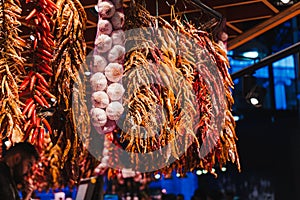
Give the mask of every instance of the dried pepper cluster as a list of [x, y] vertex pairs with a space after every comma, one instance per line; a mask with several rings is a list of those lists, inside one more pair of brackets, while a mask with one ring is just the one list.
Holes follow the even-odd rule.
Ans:
[[[21, 24], [19, 21], [22, 10], [18, 1], [11, 0], [7, 1], [1, 0], [0, 3], [0, 73], [1, 86], [0, 105], [1, 110], [0, 115], [0, 137], [1, 141], [7, 139], [13, 143], [21, 141], [23, 139], [24, 133], [22, 127], [26, 119], [21, 109], [25, 104], [20, 101], [18, 86], [21, 80], [21, 76], [24, 76], [25, 72], [24, 67], [24, 58], [21, 57], [21, 52], [26, 45], [25, 41], [19, 37], [19, 32], [18, 28]], [[0, 148], [0, 157], [1, 155], [2, 148]]]
[[[113, 154], [105, 151], [105, 155], [111, 155], [105, 161], [105, 165], [118, 167], [115, 172], [119, 173], [120, 169], [130, 166], [132, 170], [149, 172], [158, 171], [166, 174], [175, 169], [182, 174], [197, 168], [203, 168], [213, 173], [211, 168], [217, 164], [221, 166], [230, 160], [236, 163], [240, 170], [240, 166], [235, 142], [236, 138], [234, 128], [235, 124], [231, 112], [233, 100], [230, 90], [234, 87], [228, 71], [229, 64], [225, 52], [216, 44], [211, 41], [208, 33], [198, 30], [189, 23], [183, 24], [175, 15], [170, 23], [160, 18], [152, 17], [146, 9], [139, 3], [132, 3], [129, 9], [125, 11], [126, 48], [123, 77], [122, 81], [125, 88], [123, 99], [124, 112], [112, 139], [112, 143], [117, 144], [110, 148]], [[130, 164], [121, 159], [116, 148], [123, 148], [129, 155]]]
[[57, 104], [51, 119], [53, 130], [53, 146], [47, 155], [49, 162], [49, 169], [52, 175], [53, 182], [68, 182], [68, 179], [77, 181], [89, 171], [89, 167], [85, 166], [85, 170], [80, 170], [88, 153], [84, 149], [85, 143], [90, 131], [90, 123], [85, 97], [86, 87], [86, 79], [83, 73], [88, 70], [85, 64], [86, 48], [83, 32], [85, 30], [86, 16], [84, 9], [79, 0], [57, 0], [56, 5], [58, 9], [53, 16], [53, 32], [55, 45], [53, 58], [51, 64], [54, 74], [51, 80], [51, 88], [54, 94], [57, 98]]
[[[85, 160], [89, 156], [85, 150], [83, 145], [90, 132], [90, 121], [85, 99], [86, 85], [83, 74], [87, 68], [85, 64], [86, 48], [83, 33], [86, 21], [86, 15], [84, 9], [78, 0], [59, 0], [54, 2], [50, 0], [25, 0], [21, 5], [18, 0], [2, 0], [0, 4], [0, 22], [1, 54], [0, 58], [1, 96], [0, 105], [1, 109], [0, 136], [1, 141], [8, 140], [12, 144], [23, 141], [29, 141], [37, 147], [41, 155], [41, 160], [35, 171], [34, 178], [40, 185], [51, 183], [66, 183], [71, 180], [78, 181], [85, 176], [89, 176], [85, 167], [92, 169]], [[24, 40], [19, 37], [20, 20], [31, 32], [30, 40]], [[79, 138], [79, 132], [83, 137]], [[20, 18], [25, 15], [24, 20]]]
[[34, 8], [32, 10], [25, 19], [27, 24], [32, 27], [33, 33], [31, 36], [33, 40], [28, 51], [29, 55], [26, 56], [26, 63], [28, 63], [25, 68], [26, 74], [19, 87], [20, 96], [24, 101], [25, 105], [22, 109], [22, 113], [26, 118], [26, 122], [24, 128], [25, 135], [23, 140], [27, 140], [36, 145], [41, 152], [49, 143], [49, 140], [45, 141], [45, 134], [51, 133], [52, 129], [43, 113], [43, 109], [48, 109], [52, 107], [52, 101], [55, 101], [56, 97], [50, 92], [50, 86], [48, 82], [53, 74], [52, 68], [50, 67], [53, 51], [52, 46], [54, 45], [53, 36], [51, 33], [51, 21], [50, 19], [57, 8], [55, 4], [50, 0], [45, 1], [27, 1], [25, 2]]

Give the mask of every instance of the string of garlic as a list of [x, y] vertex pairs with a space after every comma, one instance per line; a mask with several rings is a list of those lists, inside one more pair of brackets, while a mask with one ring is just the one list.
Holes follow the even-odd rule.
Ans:
[[[125, 91], [122, 83], [123, 69], [123, 65], [125, 53], [125, 34], [122, 29], [125, 21], [123, 9], [123, 4], [122, 0], [111, 0], [113, 1], [105, 0], [99, 0], [97, 5], [99, 18], [97, 26], [97, 33], [95, 41], [95, 45], [93, 59], [93, 63], [91, 67], [92, 76], [91, 76], [90, 81], [93, 92], [91, 96], [92, 106], [90, 113], [93, 125], [99, 134], [111, 133], [116, 127], [116, 120], [118, 120], [124, 111], [122, 103], [122, 97]], [[108, 145], [107, 137], [105, 137], [105, 142], [102, 154], [101, 164], [96, 168], [95, 172], [99, 172], [108, 167], [109, 163], [108, 149], [110, 145]]]

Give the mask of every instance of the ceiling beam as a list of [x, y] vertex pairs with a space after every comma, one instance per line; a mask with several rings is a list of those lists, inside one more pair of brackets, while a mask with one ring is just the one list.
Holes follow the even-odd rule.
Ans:
[[88, 5], [82, 6], [86, 9], [93, 8], [97, 5], [95, 4], [91, 4], [93, 5]]
[[95, 25], [92, 25], [86, 26], [86, 29], [90, 29], [95, 28], [97, 27], [96, 23]]
[[212, 7], [215, 9], [227, 8], [229, 7], [240, 6], [250, 4], [261, 2], [263, 3], [270, 9], [275, 13], [278, 13], [279, 11], [276, 7], [271, 4], [268, 0], [249, 0], [251, 1], [247, 1], [235, 3], [227, 4], [216, 6]]
[[271, 29], [279, 25], [296, 16], [300, 14], [300, 2], [299, 2], [294, 5], [279, 13], [273, 17], [260, 24], [253, 28], [245, 32], [239, 36], [233, 39], [228, 42], [228, 49], [230, 50], [234, 49], [251, 40], [261, 35]]
[[278, 12], [279, 14], [279, 10], [275, 7], [267, 0], [261, 0], [264, 4], [270, 8], [273, 12], [277, 14]]
[[86, 48], [93, 50], [94, 50], [94, 47], [89, 45], [86, 45]]
[[94, 22], [90, 20], [87, 20], [87, 24], [88, 23], [92, 25], [97, 26], [97, 23]]
[[231, 22], [226, 22], [226, 25], [233, 30], [240, 34], [244, 33], [243, 32], [243, 31], [238, 28], [230, 23]]
[[261, 1], [263, 0], [249, 0], [251, 1], [247, 1], [235, 3], [225, 4], [227, 3], [223, 4], [225, 5], [213, 6], [214, 9], [218, 9], [230, 7], [240, 6], [243, 5], [256, 3]]
[[251, 17], [247, 18], [235, 20], [231, 20], [227, 22], [234, 23], [238, 23], [250, 21], [258, 20], [270, 18], [273, 16], [271, 15], [267, 15], [265, 16], [253, 17], [249, 18]]
[[233, 34], [229, 35], [229, 38], [234, 38], [238, 36], [236, 35], [231, 35]]

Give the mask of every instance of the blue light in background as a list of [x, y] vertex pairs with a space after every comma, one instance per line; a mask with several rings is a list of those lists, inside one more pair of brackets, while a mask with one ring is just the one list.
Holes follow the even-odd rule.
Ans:
[[177, 195], [179, 194], [183, 194], [185, 200], [190, 200], [195, 191], [198, 187], [198, 178], [196, 174], [191, 173], [187, 173], [187, 177], [179, 177], [181, 178], [176, 177], [176, 172], [172, 172], [172, 177], [171, 179], [167, 179], [163, 178], [157, 181], [154, 181], [150, 183], [149, 187], [152, 188], [161, 188], [161, 190], [165, 189], [166, 193], [169, 194], [173, 194]]
[[[291, 55], [273, 63], [274, 86], [276, 109], [280, 110], [284, 110], [289, 109], [288, 105], [295, 105], [295, 94], [291, 95], [295, 90], [293, 83], [295, 82], [296, 75], [295, 72], [295, 66], [294, 57], [295, 56]], [[230, 72], [233, 73], [237, 71], [241, 70], [254, 64], [254, 60], [244, 60], [236, 58], [230, 56], [234, 54], [230, 50], [229, 59], [231, 67]], [[268, 66], [255, 70], [254, 76], [264, 84], [263, 86], [268, 89], [269, 85], [269, 71]], [[234, 84], [242, 84], [238, 81], [235, 81]]]

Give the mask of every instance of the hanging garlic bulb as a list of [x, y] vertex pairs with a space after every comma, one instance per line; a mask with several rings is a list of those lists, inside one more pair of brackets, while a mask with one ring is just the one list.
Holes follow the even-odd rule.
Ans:
[[107, 65], [107, 60], [102, 56], [98, 55], [94, 55], [94, 63], [92, 67], [92, 72], [95, 73], [100, 72], [104, 72], [105, 68]]
[[99, 72], [98, 72], [94, 74], [93, 74], [90, 79], [91, 84], [93, 92], [94, 91], [104, 91], [102, 90], [106, 89], [107, 85], [107, 80], [103, 73]]
[[98, 13], [100, 17], [104, 19], [106, 18], [110, 18], [114, 15], [115, 11], [115, 6], [109, 1], [103, 1], [98, 4]]
[[104, 19], [98, 21], [98, 28], [99, 34], [103, 34], [110, 35], [112, 31], [113, 30], [112, 25], [108, 20], [102, 20]]
[[108, 106], [109, 102], [109, 98], [108, 96], [105, 92], [101, 91], [96, 91], [98, 92], [94, 92], [91, 97], [92, 103], [94, 107], [101, 108], [106, 108]]
[[111, 19], [111, 23], [112, 23], [114, 29], [117, 30], [122, 28], [125, 22], [125, 18], [124, 13], [120, 12], [115, 12], [115, 13]]
[[123, 66], [117, 63], [110, 63], [105, 69], [105, 75], [108, 80], [112, 82], [116, 82], [120, 81], [123, 75]]
[[112, 32], [111, 37], [112, 41], [114, 45], [123, 45], [124, 47], [125, 39], [125, 33], [124, 31], [120, 29], [121, 30], [116, 30]]
[[118, 83], [113, 83], [109, 85], [107, 89], [107, 93], [109, 97], [112, 101], [116, 101], [121, 99], [125, 91], [125, 90], [122, 84]]
[[110, 62], [114, 63], [118, 63], [122, 64], [123, 60], [124, 60], [125, 52], [125, 47], [120, 45], [115, 45], [109, 52], [107, 57], [109, 61]]
[[104, 53], [108, 51], [112, 48], [112, 41], [111, 37], [108, 37], [110, 36], [104, 34], [100, 34], [96, 39], [95, 42], [96, 48], [99, 53]]
[[118, 120], [124, 111], [124, 109], [121, 103], [117, 102], [111, 102], [106, 109], [106, 113], [108, 118], [111, 120]]
[[103, 109], [99, 108], [92, 108], [90, 112], [92, 124], [96, 127], [100, 127], [105, 125], [107, 121], [107, 117], [106, 113]]

